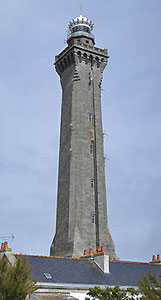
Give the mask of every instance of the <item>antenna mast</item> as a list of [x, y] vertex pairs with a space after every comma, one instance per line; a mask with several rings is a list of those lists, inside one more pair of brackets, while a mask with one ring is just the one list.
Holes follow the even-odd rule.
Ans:
[[80, 7], [80, 15], [82, 15], [83, 7], [83, 0], [81, 0]]

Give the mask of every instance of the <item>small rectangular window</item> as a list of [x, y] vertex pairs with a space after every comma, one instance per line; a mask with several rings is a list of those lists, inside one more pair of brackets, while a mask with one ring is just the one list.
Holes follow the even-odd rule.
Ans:
[[93, 224], [97, 223], [95, 221], [95, 214], [93, 214], [92, 217], [92, 224]]
[[88, 83], [88, 91], [91, 91], [91, 83], [92, 82]]
[[89, 113], [89, 122], [92, 122], [93, 118], [92, 113]]
[[90, 154], [93, 154], [93, 145], [90, 145]]
[[91, 179], [91, 188], [94, 188], [94, 179]]

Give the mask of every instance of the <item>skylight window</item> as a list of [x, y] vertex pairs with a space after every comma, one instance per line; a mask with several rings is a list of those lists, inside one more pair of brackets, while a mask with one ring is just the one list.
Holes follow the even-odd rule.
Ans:
[[44, 273], [44, 275], [46, 278], [47, 279], [52, 279], [52, 277], [50, 273]]

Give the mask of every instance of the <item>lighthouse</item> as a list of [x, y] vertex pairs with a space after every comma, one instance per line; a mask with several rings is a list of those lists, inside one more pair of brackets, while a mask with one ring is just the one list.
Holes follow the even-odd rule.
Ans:
[[104, 160], [102, 121], [101, 102], [101, 85], [103, 77], [103, 73], [108, 61], [108, 50], [95, 47], [95, 38], [92, 33], [93, 27], [93, 23], [81, 14], [69, 23], [68, 27], [69, 31], [67, 39], [67, 47], [59, 54], [55, 58], [55, 68], [60, 77], [60, 81], [62, 89], [61, 125], [60, 134], [59, 159], [57, 202], [57, 208], [56, 231], [50, 250], [50, 254], [54, 255], [72, 257], [79, 257], [83, 254], [83, 250], [92, 248], [95, 251], [99, 247], [104, 246], [104, 250], [108, 251], [111, 259], [116, 259], [115, 248], [108, 226]]

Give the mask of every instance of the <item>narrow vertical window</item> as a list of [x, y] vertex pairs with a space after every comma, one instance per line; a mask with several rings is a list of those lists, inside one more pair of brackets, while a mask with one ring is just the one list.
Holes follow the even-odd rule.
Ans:
[[91, 91], [91, 83], [88, 83], [88, 91]]
[[89, 122], [92, 122], [93, 118], [92, 113], [89, 113]]
[[81, 52], [79, 50], [78, 53], [77, 52], [79, 62], [83, 61], [82, 60]]
[[94, 179], [91, 179], [91, 188], [94, 188]]
[[95, 214], [93, 214], [92, 217], [92, 224], [95, 224], [96, 223], [95, 218]]
[[90, 154], [93, 154], [93, 145], [90, 145]]

